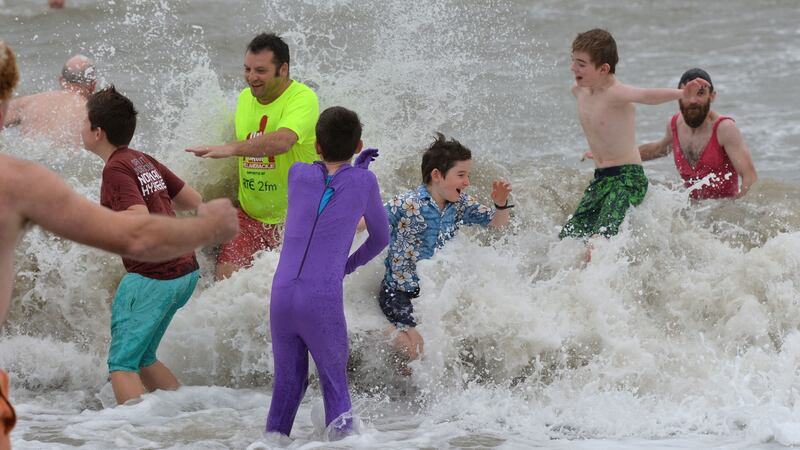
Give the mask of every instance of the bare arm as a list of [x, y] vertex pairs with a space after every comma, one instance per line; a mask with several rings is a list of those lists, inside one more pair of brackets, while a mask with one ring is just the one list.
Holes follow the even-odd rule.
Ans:
[[698, 78], [689, 82], [681, 89], [659, 88], [642, 88], [621, 84], [614, 86], [614, 96], [623, 102], [628, 102], [652, 105], [662, 104], [670, 101], [689, 98], [702, 88], [708, 88], [709, 83], [703, 79]]
[[175, 210], [186, 211], [195, 211], [202, 202], [202, 195], [186, 183], [184, 186], [172, 200], [173, 207]]
[[273, 156], [287, 152], [298, 140], [297, 134], [293, 131], [287, 128], [280, 128], [274, 132], [265, 134], [243, 141], [237, 141], [219, 145], [207, 146], [186, 149], [186, 151], [194, 154], [199, 157], [208, 158], [222, 158], [234, 156], [247, 156], [258, 157]]
[[193, 218], [171, 218], [166, 216], [134, 213], [120, 214], [89, 201], [79, 195], [54, 173], [35, 164], [17, 161], [16, 177], [25, 180], [36, 180], [36, 183], [18, 183], [18, 209], [23, 217], [54, 233], [71, 240], [142, 261], [161, 261], [182, 255], [202, 245], [229, 240], [238, 232], [238, 223], [235, 210], [227, 199], [219, 199], [203, 205], [198, 209], [198, 216]]
[[640, 145], [639, 150], [641, 157], [643, 161], [651, 160], [665, 156], [672, 150], [672, 135], [669, 122], [668, 122], [665, 136], [661, 140]]
[[740, 190], [738, 197], [744, 196], [757, 179], [757, 174], [755, 169], [747, 146], [738, 128], [733, 121], [725, 120], [720, 123], [717, 130], [718, 141], [724, 148], [734, 167], [742, 178]]

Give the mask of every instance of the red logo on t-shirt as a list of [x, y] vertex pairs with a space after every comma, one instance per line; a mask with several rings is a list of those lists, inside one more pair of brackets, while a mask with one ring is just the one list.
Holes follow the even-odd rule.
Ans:
[[[257, 169], [275, 169], [275, 156], [269, 156], [266, 163], [262, 157], [245, 157], [244, 164], [244, 168]], [[263, 115], [261, 119], [258, 131], [249, 133], [246, 138], [248, 140], [264, 134], [268, 121], [268, 115]]]

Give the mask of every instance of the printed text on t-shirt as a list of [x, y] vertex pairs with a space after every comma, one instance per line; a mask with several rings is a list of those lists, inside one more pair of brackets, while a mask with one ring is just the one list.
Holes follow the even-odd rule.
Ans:
[[137, 174], [137, 178], [141, 189], [142, 196], [146, 197], [152, 194], [166, 189], [166, 185], [161, 175], [152, 164], [151, 162], [142, 157], [132, 159], [132, 164]]

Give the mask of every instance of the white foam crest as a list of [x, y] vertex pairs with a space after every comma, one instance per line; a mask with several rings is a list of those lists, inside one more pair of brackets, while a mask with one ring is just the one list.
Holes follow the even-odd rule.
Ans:
[[[511, 397], [515, 385], [529, 393], [529, 401], [549, 406], [557, 424], [546, 432], [563, 437], [603, 436], [607, 437], [644, 436], [663, 438], [678, 430], [723, 433], [744, 431], [758, 441], [771, 432], [773, 424], [758, 419], [763, 415], [788, 421], [797, 414], [790, 399], [782, 400], [769, 392], [769, 386], [797, 382], [780, 342], [796, 342], [797, 313], [792, 294], [796, 282], [800, 236], [789, 234], [770, 239], [763, 247], [749, 249], [730, 246], [693, 220], [686, 194], [655, 186], [641, 206], [631, 213], [619, 236], [607, 241], [596, 241], [592, 262], [581, 269], [582, 248], [569, 241], [553, 241], [545, 260], [550, 267], [532, 276], [519, 268], [526, 265], [525, 249], [509, 237], [506, 248], [499, 243], [486, 247], [463, 236], [452, 241], [433, 259], [419, 263], [423, 294], [414, 302], [420, 323], [418, 328], [426, 340], [425, 358], [412, 364], [418, 396], [436, 398], [430, 403], [447, 409], [452, 395], [463, 395], [462, 386], [476, 389], [497, 387]], [[759, 415], [744, 412], [752, 409], [761, 410]]]
[[280, 256], [275, 252], [262, 252], [255, 260], [252, 267], [235, 272], [232, 277], [214, 284], [202, 292], [196, 292], [193, 298], [176, 315], [162, 342], [158, 356], [188, 384], [217, 384], [243, 386], [262, 385], [269, 381], [273, 372], [268, 315], [269, 298], [273, 274]]
[[79, 349], [75, 344], [68, 342], [61, 342], [49, 337], [38, 338], [28, 336], [19, 335], [0, 338], [0, 364], [10, 375], [12, 391], [19, 389], [34, 392], [53, 389], [68, 390], [97, 389], [105, 380], [107, 373], [104, 359], [96, 353]]
[[[365, 144], [382, 148], [382, 158], [374, 165], [385, 185], [405, 185], [404, 175], [391, 170], [409, 157], [417, 164], [416, 150], [428, 144], [434, 131], [441, 130], [449, 134], [458, 127], [458, 137], [466, 142], [491, 142], [491, 152], [507, 154], [511, 147], [502, 145], [509, 136], [497, 135], [488, 136], [479, 129], [484, 115], [501, 114], [512, 116], [521, 112], [520, 108], [508, 107], [512, 103], [501, 90], [487, 91], [483, 88], [495, 76], [501, 77], [506, 84], [529, 86], [542, 69], [538, 62], [538, 42], [517, 42], [514, 37], [521, 24], [503, 18], [511, 6], [497, 2], [483, 8], [484, 14], [470, 14], [461, 2], [360, 4], [349, 2], [327, 3], [314, 11], [305, 11], [302, 22], [297, 14], [278, 9], [266, 12], [267, 26], [278, 18], [286, 22], [274, 28], [281, 30], [292, 24], [291, 32], [285, 34], [293, 44], [293, 72], [302, 80], [313, 80], [319, 94], [322, 108], [338, 103], [357, 111], [365, 125]], [[513, 56], [498, 49], [495, 53], [488, 51], [504, 41], [506, 50], [515, 49]], [[513, 71], [508, 68], [525, 66], [525, 70]], [[499, 74], [497, 68], [509, 63]], [[502, 26], [487, 26], [500, 21]]]
[[[382, 148], [376, 165], [386, 196], [415, 186], [419, 178], [417, 152], [438, 128], [474, 149], [477, 168], [472, 192], [487, 202], [488, 180], [502, 174], [514, 182], [515, 221], [506, 231], [486, 232], [466, 229], [433, 259], [420, 265], [424, 294], [416, 302], [427, 351], [409, 380], [396, 375], [382, 331], [387, 325], [374, 297], [383, 268], [379, 258], [345, 280], [346, 310], [351, 339], [351, 384], [356, 395], [381, 398], [366, 408], [377, 427], [340, 444], [353, 447], [466, 447], [473, 444], [519, 449], [534, 441], [548, 447], [627, 448], [659, 447], [638, 439], [714, 433], [733, 447], [798, 444], [797, 366], [800, 349], [797, 312], [799, 225], [796, 185], [763, 175], [778, 172], [791, 178], [797, 125], [770, 100], [786, 97], [783, 83], [754, 69], [737, 78], [725, 68], [748, 54], [777, 61], [782, 74], [798, 56], [785, 42], [771, 50], [768, 36], [753, 44], [740, 35], [708, 60], [720, 91], [720, 111], [738, 118], [762, 178], [745, 199], [690, 204], [670, 161], [660, 161], [664, 183], [651, 184], [646, 201], [631, 213], [619, 236], [596, 244], [592, 263], [582, 268], [583, 243], [573, 240], [558, 241], [556, 235], [588, 182], [590, 168], [566, 167], [562, 156], [583, 145], [564, 68], [569, 41], [586, 16], [619, 7], [608, 2], [569, 10], [553, 1], [535, 5], [401, 2], [371, 4], [346, 0], [330, 2], [236, 4], [231, 7], [243, 38], [220, 76], [210, 67], [204, 32], [182, 16], [185, 3], [135, 1], [101, 6], [91, 53], [144, 113], [135, 143], [158, 157], [208, 197], [233, 194], [234, 165], [187, 157], [182, 147], [231, 140], [232, 99], [243, 83], [228, 78], [251, 31], [275, 30], [287, 37], [292, 48], [292, 73], [318, 90], [322, 107], [338, 103], [358, 111], [366, 125], [365, 143]], [[257, 439], [269, 399], [246, 389], [198, 388], [146, 397], [142, 404], [98, 414], [95, 394], [105, 374], [109, 303], [122, 269], [117, 258], [69, 244], [34, 229], [20, 245], [12, 318], [0, 343], [1, 366], [17, 364], [11, 378], [23, 405], [14, 448], [217, 447], [243, 448]], [[265, 253], [252, 268], [216, 285], [204, 278], [186, 308], [178, 312], [158, 354], [185, 384], [263, 386], [272, 374], [267, 307], [278, 253]], [[681, 7], [660, 5], [680, 28], [655, 26], [646, 14], [654, 5], [637, 1], [631, 10], [615, 10], [623, 53], [622, 73], [632, 81], [666, 77], [664, 70], [636, 69], [657, 56], [674, 65], [685, 60], [680, 39], [668, 49], [652, 45], [665, 36], [688, 37], [705, 25], [717, 26], [731, 17], [687, 22]], [[96, 200], [100, 159], [62, 151], [12, 135], [4, 138], [10, 153], [45, 163], [67, 177], [79, 192]], [[301, 407], [292, 448], [316, 448], [306, 402]], [[782, 25], [784, 5], [774, 4], [738, 24], [772, 16], [777, 34], [798, 33]], [[665, 117], [651, 120], [653, 139], [660, 135]], [[212, 264], [209, 251], [199, 255], [206, 276]], [[752, 78], [775, 81], [749, 90]], [[554, 439], [617, 438], [563, 443]], [[695, 448], [705, 437], [675, 445]], [[632, 20], [640, 24], [626, 31], [619, 26]], [[221, 18], [206, 30], [232, 23]], [[26, 5], [20, 15], [41, 14]], [[531, 37], [541, 35], [552, 41], [542, 44]]]
[[[44, 405], [36, 398], [18, 406], [18, 413], [27, 420], [21, 421], [15, 434], [14, 448], [55, 448], [76, 447], [92, 449], [123, 448], [171, 448], [178, 449], [201, 448], [244, 448], [257, 437], [262, 428], [269, 397], [258, 391], [239, 390], [217, 387], [183, 387], [176, 391], [157, 391], [146, 395], [137, 403], [101, 409], [91, 408], [79, 412], [59, 410], [75, 399], [56, 398], [56, 405]], [[31, 436], [38, 436], [42, 441], [31, 440]]]
[[157, 130], [146, 144], [148, 153], [152, 154], [201, 193], [207, 199], [219, 197], [234, 197], [236, 184], [236, 158], [219, 160], [198, 158], [186, 152], [186, 148], [227, 142], [234, 139], [233, 117], [235, 93], [222, 91], [217, 77], [205, 58], [193, 68], [185, 72], [175, 74], [168, 82], [158, 88], [154, 107], [155, 111], [154, 121], [157, 125]]
[[[42, 334], [73, 341], [93, 349], [108, 336], [108, 330], [101, 324], [108, 323], [109, 306], [116, 284], [125, 272], [118, 257], [93, 249], [66, 241], [35, 227], [27, 233], [18, 248], [17, 274], [15, 282], [10, 319], [6, 326], [13, 333]], [[88, 286], [86, 280], [92, 280]]]

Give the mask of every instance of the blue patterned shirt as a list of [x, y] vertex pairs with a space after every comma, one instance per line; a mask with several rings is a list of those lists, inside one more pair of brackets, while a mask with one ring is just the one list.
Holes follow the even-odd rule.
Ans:
[[443, 247], [446, 241], [454, 237], [457, 230], [464, 224], [487, 226], [495, 216], [495, 210], [482, 205], [466, 194], [461, 194], [458, 202], [446, 202], [445, 209], [441, 211], [425, 185], [421, 185], [416, 189], [395, 196], [385, 204], [391, 226], [391, 238], [387, 257], [385, 261], [386, 271], [384, 281], [389, 288], [409, 292], [416, 292], [419, 288], [419, 278], [416, 271], [417, 260], [432, 258], [436, 249]]

